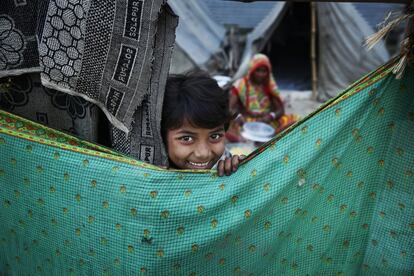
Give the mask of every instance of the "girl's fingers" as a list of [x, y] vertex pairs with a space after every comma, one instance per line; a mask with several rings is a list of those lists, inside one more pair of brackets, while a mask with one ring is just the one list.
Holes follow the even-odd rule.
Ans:
[[237, 170], [239, 163], [239, 156], [235, 155], [233, 156], [232, 156], [231, 160], [232, 166], [232, 170], [233, 172], [237, 171]]
[[224, 161], [222, 160], [220, 160], [217, 167], [218, 173], [218, 174], [220, 177], [224, 175]]
[[232, 171], [232, 158], [228, 158], [223, 162], [225, 162], [224, 166], [224, 170], [226, 175], [230, 175]]

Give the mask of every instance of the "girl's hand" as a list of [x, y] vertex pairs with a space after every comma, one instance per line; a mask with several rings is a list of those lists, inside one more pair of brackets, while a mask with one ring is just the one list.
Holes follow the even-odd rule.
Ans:
[[220, 177], [224, 175], [224, 174], [228, 176], [237, 171], [240, 161], [242, 161], [247, 156], [241, 155], [242, 156], [235, 155], [233, 156], [224, 160], [220, 160], [217, 167], [218, 173], [218, 174]]

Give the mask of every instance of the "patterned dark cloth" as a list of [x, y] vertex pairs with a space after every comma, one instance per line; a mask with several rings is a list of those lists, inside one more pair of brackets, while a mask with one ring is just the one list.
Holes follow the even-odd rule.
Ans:
[[116, 150], [132, 156], [145, 162], [162, 165], [167, 165], [168, 159], [162, 140], [160, 129], [162, 104], [163, 102], [165, 85], [168, 73], [164, 68], [169, 66], [175, 37], [167, 34], [173, 33], [177, 23], [177, 19], [171, 14], [169, 9], [166, 7], [159, 16], [154, 48], [154, 59], [152, 67], [153, 72], [149, 90], [150, 94], [144, 98], [143, 102], [134, 115], [134, 123], [131, 131], [128, 136], [123, 132], [116, 128], [112, 127], [111, 135], [112, 147]]
[[105, 132], [107, 132], [108, 126], [107, 120], [101, 110], [95, 105], [80, 97], [74, 96], [42, 86], [38, 72], [30, 74], [24, 74], [19, 76], [3, 78], [0, 83], [1, 87], [0, 94], [0, 108], [26, 118], [77, 136], [83, 139], [97, 143], [109, 145], [109, 140]]
[[[118, 135], [126, 138], [118, 140], [112, 139], [112, 145], [116, 148], [130, 147], [131, 143], [126, 143], [129, 138], [140, 148], [152, 148], [152, 158], [148, 159], [157, 164], [163, 164], [167, 161], [160, 134], [160, 117], [162, 108], [163, 92], [175, 38], [175, 29], [179, 20], [168, 8], [165, 0], [128, 0], [124, 1], [74, 0], [6, 0], [0, 9], [0, 77], [14, 76], [30, 72], [40, 72], [42, 85], [51, 89], [80, 97], [100, 107], [114, 127], [126, 133]], [[142, 122], [148, 127], [148, 122], [136, 117], [144, 111], [149, 115], [152, 133], [150, 136], [138, 135], [144, 132]], [[141, 154], [132, 149], [131, 154], [140, 159]], [[77, 100], [80, 107], [86, 105], [83, 101]], [[129, 130], [132, 134], [126, 139]], [[63, 125], [57, 129], [66, 129]], [[147, 99], [144, 107], [143, 100]]]
[[6, 76], [22, 74], [24, 72], [39, 72], [40, 70], [38, 47], [36, 36], [36, 28], [33, 28], [33, 24], [37, 22], [37, 16], [36, 18], [38, 8], [36, 0], [7, 0], [1, 2], [0, 11], [0, 78]]

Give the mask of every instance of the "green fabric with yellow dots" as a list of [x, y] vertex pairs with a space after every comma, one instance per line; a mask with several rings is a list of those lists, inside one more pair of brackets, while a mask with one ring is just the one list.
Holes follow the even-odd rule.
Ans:
[[257, 151], [231, 177], [219, 177], [212, 171], [192, 172], [163, 170], [4, 112], [0, 112], [0, 275], [310, 275], [412, 275], [414, 266], [414, 69], [409, 67], [401, 80], [396, 80], [390, 71], [395, 63], [391, 62], [357, 82], [343, 93]]

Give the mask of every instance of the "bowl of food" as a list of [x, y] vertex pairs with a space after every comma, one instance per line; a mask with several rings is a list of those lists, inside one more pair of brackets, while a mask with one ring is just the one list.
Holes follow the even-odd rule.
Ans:
[[249, 140], [256, 142], [266, 142], [268, 141], [274, 136], [275, 132], [274, 128], [270, 125], [262, 122], [248, 122], [243, 125], [243, 128], [241, 132], [241, 136], [246, 139]]

